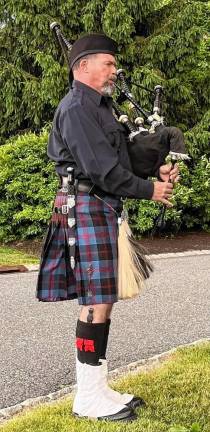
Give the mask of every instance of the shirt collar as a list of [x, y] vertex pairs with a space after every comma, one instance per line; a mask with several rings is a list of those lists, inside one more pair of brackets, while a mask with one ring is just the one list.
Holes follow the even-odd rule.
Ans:
[[71, 87], [81, 89], [94, 101], [97, 106], [100, 106], [101, 103], [106, 103], [109, 108], [112, 104], [112, 98], [107, 96], [108, 97], [105, 97], [98, 92], [96, 90], [81, 82], [76, 80], [74, 80]]

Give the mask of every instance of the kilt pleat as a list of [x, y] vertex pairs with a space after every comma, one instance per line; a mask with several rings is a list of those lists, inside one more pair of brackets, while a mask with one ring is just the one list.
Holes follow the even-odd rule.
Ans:
[[[53, 213], [43, 246], [38, 277], [36, 297], [42, 301], [52, 301], [69, 300], [77, 298], [80, 305], [107, 303], [113, 303], [117, 301], [117, 215], [108, 205], [117, 210], [121, 208], [120, 200], [107, 196], [102, 198], [107, 204], [92, 196], [85, 193], [79, 192], [76, 198], [76, 266], [74, 271], [71, 269], [70, 264], [68, 244], [68, 235], [69, 237], [67, 215]], [[54, 206], [59, 207], [67, 203], [67, 194], [58, 190], [54, 204]]]

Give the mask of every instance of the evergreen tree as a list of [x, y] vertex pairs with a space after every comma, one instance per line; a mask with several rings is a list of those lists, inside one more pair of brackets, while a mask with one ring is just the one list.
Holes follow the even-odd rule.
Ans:
[[[153, 86], [159, 81], [165, 88], [166, 101], [165, 102], [165, 110], [168, 123], [179, 126], [184, 131], [191, 129], [204, 117], [209, 109], [210, 95], [210, 75], [209, 36], [208, 32], [210, 23], [208, 12], [207, 2], [175, 0], [177, 1], [171, 1], [164, 7], [148, 18], [148, 26], [149, 36], [141, 40], [141, 47], [139, 55], [139, 64], [134, 65], [133, 75], [147, 86]], [[137, 97], [147, 102], [145, 94], [141, 91], [136, 91]], [[206, 151], [210, 150], [207, 145]]]
[[44, 124], [52, 119], [54, 110], [60, 99], [68, 89], [68, 77], [66, 67], [59, 49], [50, 33], [49, 26], [52, 21], [58, 21], [61, 25], [64, 32], [69, 40], [74, 41], [81, 34], [88, 31], [105, 31], [119, 42], [122, 52], [120, 58], [125, 57], [126, 63], [131, 60], [135, 45], [133, 38], [140, 23], [154, 8], [155, 1], [139, 1], [91, 0], [87, 1], [69, 0], [57, 2], [42, 0], [0, 0], [0, 95], [2, 107], [0, 115], [0, 143], [12, 135], [28, 130], [38, 131]]

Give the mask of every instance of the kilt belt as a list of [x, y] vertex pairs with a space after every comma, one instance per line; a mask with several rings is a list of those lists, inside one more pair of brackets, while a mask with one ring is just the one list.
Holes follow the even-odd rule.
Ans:
[[[92, 189], [93, 189], [94, 185], [90, 180], [77, 180], [77, 185], [76, 189], [77, 191], [91, 193]], [[62, 188], [66, 188], [68, 185], [68, 177], [64, 177], [64, 175], [61, 179], [62, 183]]]
[[[77, 180], [76, 187], [75, 185], [76, 191], [77, 192], [84, 192], [90, 194], [88, 195], [93, 195], [95, 194], [101, 197], [107, 196], [107, 192], [103, 191], [100, 187], [97, 186], [89, 180]], [[68, 182], [68, 177], [64, 177], [64, 175], [61, 179], [61, 186], [64, 192], [68, 191], [67, 190]], [[108, 195], [116, 199], [116, 196], [113, 195], [109, 193]]]

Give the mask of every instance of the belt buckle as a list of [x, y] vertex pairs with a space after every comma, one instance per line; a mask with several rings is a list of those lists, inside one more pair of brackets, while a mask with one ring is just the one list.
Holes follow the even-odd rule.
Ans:
[[68, 205], [62, 205], [61, 209], [62, 207], [62, 214], [65, 214], [63, 215], [68, 214]]

